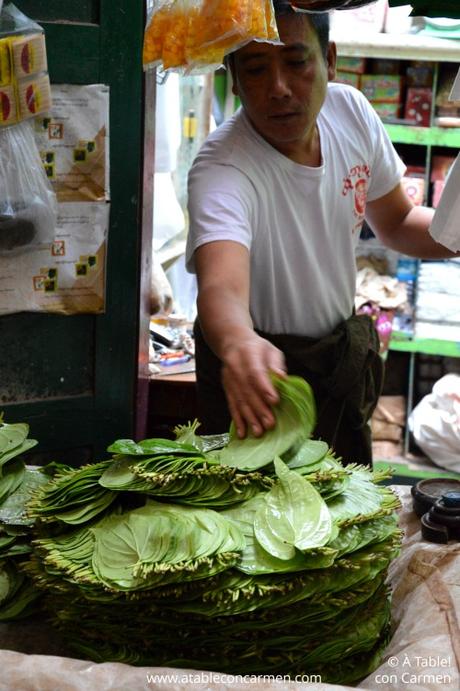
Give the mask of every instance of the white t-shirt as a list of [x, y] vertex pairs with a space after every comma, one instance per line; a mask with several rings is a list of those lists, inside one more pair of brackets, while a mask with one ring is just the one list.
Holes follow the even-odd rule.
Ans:
[[188, 270], [194, 272], [193, 254], [198, 247], [211, 241], [232, 240], [244, 245], [250, 251], [250, 312], [255, 328], [274, 334], [287, 334], [321, 337], [328, 334], [353, 312], [356, 275], [355, 251], [364, 217], [366, 200], [376, 200], [389, 192], [398, 184], [406, 168], [395, 151], [379, 118], [364, 96], [354, 88], [332, 82], [318, 120], [322, 157], [321, 167], [309, 167], [294, 162], [276, 150], [256, 132], [242, 109], [212, 133], [199, 152], [189, 174], [189, 207], [190, 227], [187, 245], [186, 260]]

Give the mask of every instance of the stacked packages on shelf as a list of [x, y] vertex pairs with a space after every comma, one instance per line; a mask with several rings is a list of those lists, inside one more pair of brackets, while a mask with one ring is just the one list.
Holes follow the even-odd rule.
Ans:
[[309, 439], [315, 423], [315, 405], [310, 385], [295, 376], [275, 382], [280, 394], [276, 427], [261, 438], [238, 439], [232, 427], [228, 435], [198, 436], [196, 423], [176, 429], [176, 440], [150, 439], [139, 442], [118, 439], [108, 450], [113, 457], [78, 469], [65, 468], [36, 490], [26, 512], [35, 525], [31, 552], [22, 568], [42, 595], [40, 602], [46, 616], [61, 633], [71, 651], [91, 660], [190, 668], [249, 675], [278, 674], [318, 674], [325, 681], [344, 683], [355, 681], [376, 668], [390, 633], [390, 594], [386, 580], [389, 564], [399, 551], [401, 538], [395, 511], [400, 504], [390, 488], [375, 484], [381, 478], [357, 463], [344, 466], [325, 442]]

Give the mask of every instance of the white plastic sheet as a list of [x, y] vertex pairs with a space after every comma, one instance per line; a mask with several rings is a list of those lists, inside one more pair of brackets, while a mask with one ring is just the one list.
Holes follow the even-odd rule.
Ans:
[[410, 429], [418, 446], [435, 464], [451, 471], [460, 472], [460, 376], [453, 374], [448, 374], [437, 381], [433, 386], [432, 393], [424, 397], [411, 413], [408, 421]]

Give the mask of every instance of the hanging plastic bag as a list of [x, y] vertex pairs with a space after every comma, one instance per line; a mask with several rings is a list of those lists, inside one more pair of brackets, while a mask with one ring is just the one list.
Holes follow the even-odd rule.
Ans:
[[57, 204], [55, 195], [46, 176], [34, 137], [33, 124], [28, 120], [13, 126], [0, 129], [0, 255], [11, 254], [29, 250], [53, 241], [57, 214]]
[[408, 420], [409, 426], [415, 441], [422, 451], [437, 465], [451, 471], [460, 472], [460, 376], [453, 374], [448, 374], [437, 381], [433, 386], [432, 393], [424, 397], [411, 413]]
[[222, 64], [226, 54], [253, 40], [280, 41], [271, 0], [156, 0], [149, 14], [144, 39], [143, 62], [144, 68], [161, 67], [165, 70], [175, 70], [187, 74], [204, 72], [214, 69]]
[[194, 15], [192, 21], [195, 25], [191, 30], [193, 37], [187, 55], [189, 68], [222, 63], [225, 55], [253, 40], [268, 41], [279, 41], [278, 33], [273, 9], [272, 0], [201, 0], [201, 6]]
[[189, 6], [194, 4], [185, 0], [157, 0], [154, 4], [148, 17], [147, 25], [144, 37], [143, 58], [144, 68], [156, 67], [160, 66], [164, 69], [181, 68], [186, 67], [186, 45], [188, 33], [189, 18]]

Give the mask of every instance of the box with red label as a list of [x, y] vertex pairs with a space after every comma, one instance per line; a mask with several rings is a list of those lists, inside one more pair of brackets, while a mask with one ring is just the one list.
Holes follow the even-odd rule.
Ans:
[[412, 177], [404, 176], [401, 181], [404, 188], [409, 197], [415, 205], [422, 205], [424, 201], [425, 187], [425, 182], [424, 178]]
[[361, 76], [361, 90], [371, 102], [400, 103], [401, 99], [403, 83], [403, 78], [398, 75], [388, 75], [382, 74], [380, 75], [366, 74]]
[[432, 94], [432, 89], [423, 87], [409, 87], [407, 91], [405, 109], [405, 119], [414, 122], [419, 126], [424, 127], [429, 127], [431, 120]]

